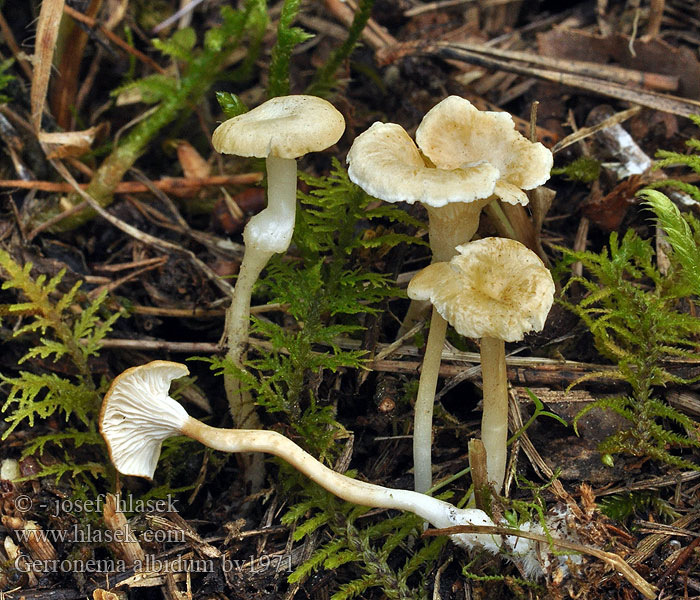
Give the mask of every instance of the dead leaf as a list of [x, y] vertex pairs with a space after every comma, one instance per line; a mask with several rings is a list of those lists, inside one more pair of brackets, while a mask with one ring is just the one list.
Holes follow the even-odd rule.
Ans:
[[606, 195], [601, 197], [600, 194], [592, 193], [588, 201], [584, 202], [581, 207], [583, 215], [604, 230], [609, 232], [618, 230], [626, 214], [629, 207], [637, 201], [635, 195], [638, 190], [648, 183], [648, 179], [642, 176], [636, 175], [624, 180], [617, 185]]
[[177, 156], [186, 178], [205, 178], [209, 176], [211, 172], [210, 166], [207, 162], [190, 143], [185, 140], [178, 140], [177, 145]]

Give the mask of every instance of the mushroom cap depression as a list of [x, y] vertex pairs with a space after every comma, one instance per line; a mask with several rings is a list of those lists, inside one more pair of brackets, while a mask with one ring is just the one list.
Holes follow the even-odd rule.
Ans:
[[159, 458], [162, 441], [178, 433], [189, 417], [185, 409], [168, 395], [172, 380], [188, 375], [189, 371], [185, 365], [168, 361], [157, 360], [140, 366], [129, 368], [114, 379], [104, 398], [100, 416], [100, 430], [106, 442], [113, 463], [121, 474], [152, 478]]
[[433, 263], [414, 276], [410, 282], [407, 291], [410, 298], [418, 300], [430, 300], [438, 312], [462, 335], [473, 338], [491, 337], [510, 342], [522, 340], [526, 332], [542, 330], [553, 301], [555, 287], [551, 274], [536, 254], [515, 240], [492, 237], [457, 246], [458, 255], [447, 262]]
[[516, 130], [512, 117], [506, 112], [480, 111], [467, 100], [458, 96], [449, 96], [432, 108], [424, 117], [416, 132], [416, 143], [423, 153], [439, 169], [466, 168], [471, 165], [485, 162], [497, 169], [499, 175], [494, 194], [510, 204], [527, 204], [528, 199], [522, 190], [532, 189], [543, 184], [549, 179], [553, 161], [553, 153], [540, 143], [531, 142]]
[[463, 168], [439, 169], [427, 166], [413, 140], [399, 124], [375, 122], [372, 126], [356, 138], [347, 156], [349, 178], [369, 194], [377, 198], [390, 202], [419, 202], [438, 208], [453, 202], [470, 202], [489, 197], [493, 192], [500, 171], [485, 162]]
[[294, 159], [311, 152], [324, 150], [337, 142], [344, 132], [345, 124], [343, 116], [332, 104], [321, 98], [305, 95], [291, 95], [273, 98], [245, 113], [229, 119], [217, 127], [212, 136], [212, 144], [217, 152], [241, 156], [264, 158], [269, 155], [290, 159]]

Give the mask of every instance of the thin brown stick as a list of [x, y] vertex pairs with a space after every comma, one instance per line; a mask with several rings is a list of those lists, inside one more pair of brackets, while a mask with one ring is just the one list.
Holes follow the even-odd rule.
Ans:
[[459, 60], [492, 69], [498, 69], [523, 75], [535, 77], [545, 80], [629, 102], [657, 110], [687, 117], [700, 112], [700, 102], [693, 100], [636, 88], [591, 77], [559, 72], [559, 71], [530, 67], [506, 60], [497, 59], [462, 49], [456, 46], [437, 45], [435, 49], [437, 54], [447, 59]]
[[1, 12], [0, 14], [0, 33], [2, 33], [3, 39], [10, 49], [14, 57], [27, 76], [30, 82], [33, 78], [33, 71], [28, 61], [24, 58], [24, 54], [16, 41], [12, 31]]
[[196, 354], [212, 354], [220, 351], [220, 347], [214, 343], [200, 342], [174, 342], [163, 340], [154, 340], [106, 338], [101, 341], [101, 348], [128, 350], [138, 350], [146, 352], [166, 352]]
[[83, 210], [87, 207], [87, 202], [81, 202], [76, 205], [48, 219], [40, 224], [34, 229], [27, 234], [26, 238], [28, 242], [30, 241], [40, 233], [45, 230], [50, 229], [53, 225], [70, 216]]
[[132, 280], [149, 271], [157, 268], [167, 263], [167, 256], [160, 256], [158, 262], [147, 265], [133, 271], [125, 275], [118, 279], [97, 287], [88, 293], [88, 297], [91, 301], [95, 299], [105, 290], [110, 293], [122, 285]]
[[[202, 178], [164, 178], [152, 183], [156, 188], [172, 195], [181, 197], [194, 194], [203, 187], [227, 185], [240, 185], [256, 183], [262, 180], [262, 173], [252, 172], [228, 176], [213, 176]], [[46, 192], [63, 193], [69, 193], [74, 191], [74, 187], [68, 183], [44, 181], [0, 180], [0, 188], [10, 188], [33, 189]], [[118, 184], [115, 190], [115, 194], [122, 194], [141, 193], [150, 191], [149, 186], [143, 183], [135, 181], [126, 181]], [[77, 184], [82, 190], [86, 189], [89, 184]]]
[[629, 102], [657, 110], [687, 117], [700, 111], [700, 101], [693, 100], [633, 87], [628, 84], [618, 83], [595, 77], [564, 72], [552, 69], [531, 67], [511, 59], [502, 59], [472, 50], [465, 49], [464, 45], [449, 43], [435, 43], [427, 45], [410, 44], [384, 50], [385, 54], [390, 58], [384, 57], [384, 63], [392, 57], [403, 56], [412, 52], [437, 56], [449, 60], [469, 63], [489, 69], [504, 71], [541, 79]]
[[556, 143], [551, 149], [554, 154], [573, 144], [578, 142], [604, 129], [623, 122], [627, 120], [638, 113], [642, 110], [638, 105], [631, 108], [617, 113], [594, 125], [580, 128]]
[[[129, 308], [131, 313], [155, 316], [185, 318], [213, 318], [225, 316], [225, 309], [178, 308], [164, 307], [157, 307], [136, 305]], [[262, 314], [267, 312], [284, 311], [288, 310], [288, 305], [280, 303], [272, 303], [256, 306], [252, 306], [250, 310], [251, 314]]]
[[152, 68], [160, 74], [165, 74], [166, 70], [164, 69], [149, 57], [131, 46], [111, 31], [98, 23], [96, 19], [89, 17], [67, 5], [63, 8], [63, 12], [77, 21], [83, 23], [92, 28], [96, 28], [115, 44], [128, 53], [133, 55], [138, 59]]

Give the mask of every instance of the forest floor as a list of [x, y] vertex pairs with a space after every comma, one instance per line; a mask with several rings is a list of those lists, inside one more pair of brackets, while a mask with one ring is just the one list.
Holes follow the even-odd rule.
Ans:
[[[480, 598], [700, 598], [700, 328], [694, 324], [698, 294], [682, 256], [637, 192], [671, 177], [682, 182], [670, 194], [697, 241], [700, 159], [651, 168], [661, 150], [689, 155], [698, 148], [698, 127], [688, 116], [700, 113], [700, 6], [691, 0], [567, 2], [440, 0], [353, 0], [240, 2], [250, 8], [237, 45], [211, 34], [227, 27], [218, 0], [193, 3], [169, 25], [162, 22], [180, 8], [177, 2], [124, 0], [9, 2], [0, 4], [0, 277], [0, 398], [3, 404], [0, 486], [0, 599], [245, 598]], [[220, 372], [225, 311], [243, 255], [243, 227], [265, 207], [264, 161], [221, 155], [211, 147], [211, 133], [225, 117], [215, 92], [232, 93], [250, 109], [273, 96], [310, 92], [326, 97], [345, 117], [346, 130], [336, 145], [300, 160], [302, 201], [294, 241], [284, 258], [275, 258], [254, 295], [249, 371], [262, 427], [283, 433], [337, 471], [386, 487], [412, 489], [412, 414], [427, 332], [426, 315], [402, 338], [398, 332], [408, 306], [405, 290], [410, 278], [429, 263], [426, 211], [418, 204], [402, 205], [408, 217], [376, 213], [383, 203], [363, 196], [333, 204], [326, 182], [345, 186], [345, 157], [355, 138], [376, 121], [399, 123], [412, 138], [425, 113], [450, 94], [465, 98], [482, 111], [508, 111], [520, 133], [553, 151], [555, 172], [544, 188], [531, 191], [529, 209], [485, 210], [476, 237], [516, 237], [548, 263], [558, 290], [544, 329], [506, 347], [513, 441], [505, 491], [485, 507], [512, 524], [567, 510], [570, 538], [584, 548], [581, 564], [531, 580], [516, 560], [466, 550], [422, 533], [420, 520], [383, 509], [363, 511], [334, 499], [277, 459], [267, 460], [261, 488], [245, 487], [246, 459], [170, 439], [152, 481], [118, 475], [99, 434], [100, 402], [111, 381], [125, 369], [155, 360], [185, 361], [192, 375], [172, 393], [190, 413], [216, 427], [232, 427]], [[468, 440], [478, 436], [482, 409], [478, 344], [449, 330], [443, 353], [434, 418], [433, 480], [454, 504], [471, 498]], [[372, 12], [353, 52], [322, 78], [323, 68], [353, 32], [363, 10]], [[328, 215], [305, 217], [314, 209], [342, 216], [337, 232]], [[359, 299], [347, 299], [348, 281], [360, 282]], [[124, 512], [109, 514], [117, 493]], [[114, 539], [131, 527], [137, 538]]]

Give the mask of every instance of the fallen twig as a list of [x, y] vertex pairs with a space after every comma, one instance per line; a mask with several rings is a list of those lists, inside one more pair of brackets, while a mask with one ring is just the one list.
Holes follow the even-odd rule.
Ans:
[[[229, 185], [238, 185], [258, 183], [262, 180], [262, 173], [254, 172], [228, 176], [213, 176], [202, 178], [165, 178], [152, 182], [155, 187], [164, 192], [177, 197], [187, 197], [193, 195], [203, 187]], [[0, 180], [0, 188], [11, 188], [32, 189], [45, 192], [70, 193], [76, 189], [69, 183], [42, 181], [8, 180]], [[118, 184], [113, 193], [123, 194], [150, 192], [149, 186], [141, 182], [131, 181], [126, 181]], [[79, 188], [83, 190], [87, 188], [89, 184], [78, 184]]]

